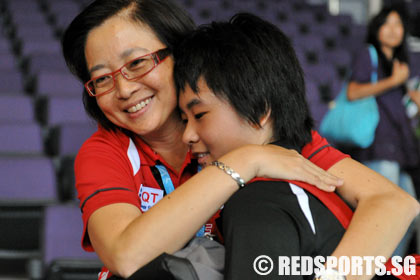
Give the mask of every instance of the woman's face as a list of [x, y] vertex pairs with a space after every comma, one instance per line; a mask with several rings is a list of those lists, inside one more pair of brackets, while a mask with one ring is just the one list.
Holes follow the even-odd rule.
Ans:
[[[177, 104], [177, 100], [172, 76], [173, 66], [173, 60], [171, 55], [145, 76], [139, 79], [128, 81], [118, 72], [115, 77], [115, 88], [110, 92], [96, 97], [98, 105], [108, 119], [116, 125], [141, 135], [145, 135], [156, 132], [163, 128], [168, 119], [175, 114], [174, 110]], [[91, 78], [115, 71], [127, 62], [140, 56], [145, 55], [166, 47], [156, 36], [152, 30], [145, 24], [136, 23], [119, 15], [112, 17], [88, 33], [85, 49], [85, 55], [88, 68], [91, 74]]]
[[385, 22], [380, 28], [378, 34], [378, 39], [383, 47], [392, 48], [392, 49], [398, 47], [402, 42], [404, 34], [404, 27], [401, 18], [397, 12], [393, 11], [393, 12], [389, 13]]

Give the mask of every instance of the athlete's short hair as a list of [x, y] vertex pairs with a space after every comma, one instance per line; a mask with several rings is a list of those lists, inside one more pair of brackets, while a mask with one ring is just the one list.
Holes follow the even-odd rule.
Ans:
[[270, 111], [273, 124], [273, 133], [275, 140], [279, 140], [293, 147], [301, 148], [312, 139], [311, 132], [313, 124], [305, 96], [305, 88], [304, 75], [289, 39], [281, 30], [272, 24], [256, 16], [245, 13], [234, 15], [229, 22], [214, 22], [208, 25], [201, 26], [187, 37], [179, 46], [174, 53], [175, 61], [174, 78], [178, 94], [185, 90], [187, 84], [197, 94], [199, 90], [197, 84], [200, 78], [204, 79], [210, 89], [219, 97], [227, 100], [240, 116], [252, 123], [259, 125], [260, 119]]

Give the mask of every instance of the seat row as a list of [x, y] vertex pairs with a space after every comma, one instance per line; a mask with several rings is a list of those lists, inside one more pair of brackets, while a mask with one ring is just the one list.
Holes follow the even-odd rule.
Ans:
[[[9, 197], [6, 204], [2, 199], [0, 203], [1, 214], [0, 219], [0, 233], [2, 237], [0, 241], [0, 267], [2, 267], [1, 276], [15, 276], [33, 279], [46, 280], [69, 279], [96, 279], [102, 265], [96, 254], [83, 251], [80, 245], [83, 228], [79, 208], [75, 203], [59, 204], [26, 198], [22, 200], [14, 200], [14, 197]], [[43, 193], [45, 199], [47, 194]]]

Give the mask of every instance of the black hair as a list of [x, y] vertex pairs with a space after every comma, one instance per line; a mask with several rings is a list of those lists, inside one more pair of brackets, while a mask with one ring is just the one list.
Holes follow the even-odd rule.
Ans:
[[[88, 33], [108, 19], [127, 9], [131, 20], [148, 25], [155, 34], [159, 40], [171, 50], [181, 41], [184, 36], [194, 30], [195, 26], [194, 22], [184, 10], [169, 0], [96, 0], [84, 9], [71, 23], [65, 31], [62, 41], [63, 54], [70, 71], [80, 79], [84, 83], [88, 81], [91, 77], [88, 71], [85, 56], [85, 46]], [[97, 104], [96, 98], [90, 97], [84, 88], [83, 97], [83, 101], [86, 112], [106, 129], [110, 130], [114, 130], [118, 127], [107, 119]]]
[[232, 17], [229, 22], [214, 22], [209, 25], [201, 26], [184, 40], [174, 52], [175, 61], [174, 78], [178, 94], [183, 91], [187, 85], [197, 94], [199, 90], [197, 84], [200, 78], [204, 79], [210, 89], [219, 97], [227, 100], [240, 116], [254, 124], [259, 125], [262, 117], [271, 110], [271, 119], [273, 123], [273, 132], [274, 140], [280, 141], [286, 145], [300, 149], [312, 139], [311, 134], [313, 123], [305, 97], [305, 89], [304, 76], [294, 50], [288, 38], [282, 31], [272, 24], [254, 15], [246, 13], [241, 13]]
[[[406, 39], [408, 27], [404, 10], [399, 6], [385, 6], [378, 14], [371, 19], [368, 25], [367, 35], [366, 42], [373, 45], [376, 49], [378, 53], [378, 57], [381, 63], [383, 72], [385, 73], [385, 76], [390, 76], [392, 73], [393, 63], [393, 59], [397, 59], [401, 62], [408, 63], [408, 56]], [[387, 59], [383, 53], [381, 48], [381, 44], [378, 37], [380, 28], [385, 24], [387, 18], [391, 12], [396, 12], [399, 16], [403, 24], [404, 32], [403, 38], [401, 44], [394, 49], [393, 58], [390, 60]]]

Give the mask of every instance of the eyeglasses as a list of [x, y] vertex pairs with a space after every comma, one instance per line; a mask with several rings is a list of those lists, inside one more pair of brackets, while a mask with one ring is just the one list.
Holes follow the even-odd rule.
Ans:
[[116, 71], [99, 76], [93, 78], [86, 83], [85, 82], [85, 87], [90, 95], [91, 96], [96, 96], [100, 95], [105, 94], [111, 91], [115, 88], [115, 75], [120, 72], [122, 76], [129, 81], [141, 78], [148, 74], [166, 58], [170, 54], [170, 50], [168, 48], [164, 48], [152, 53], [141, 56], [134, 59], [128, 62]]

